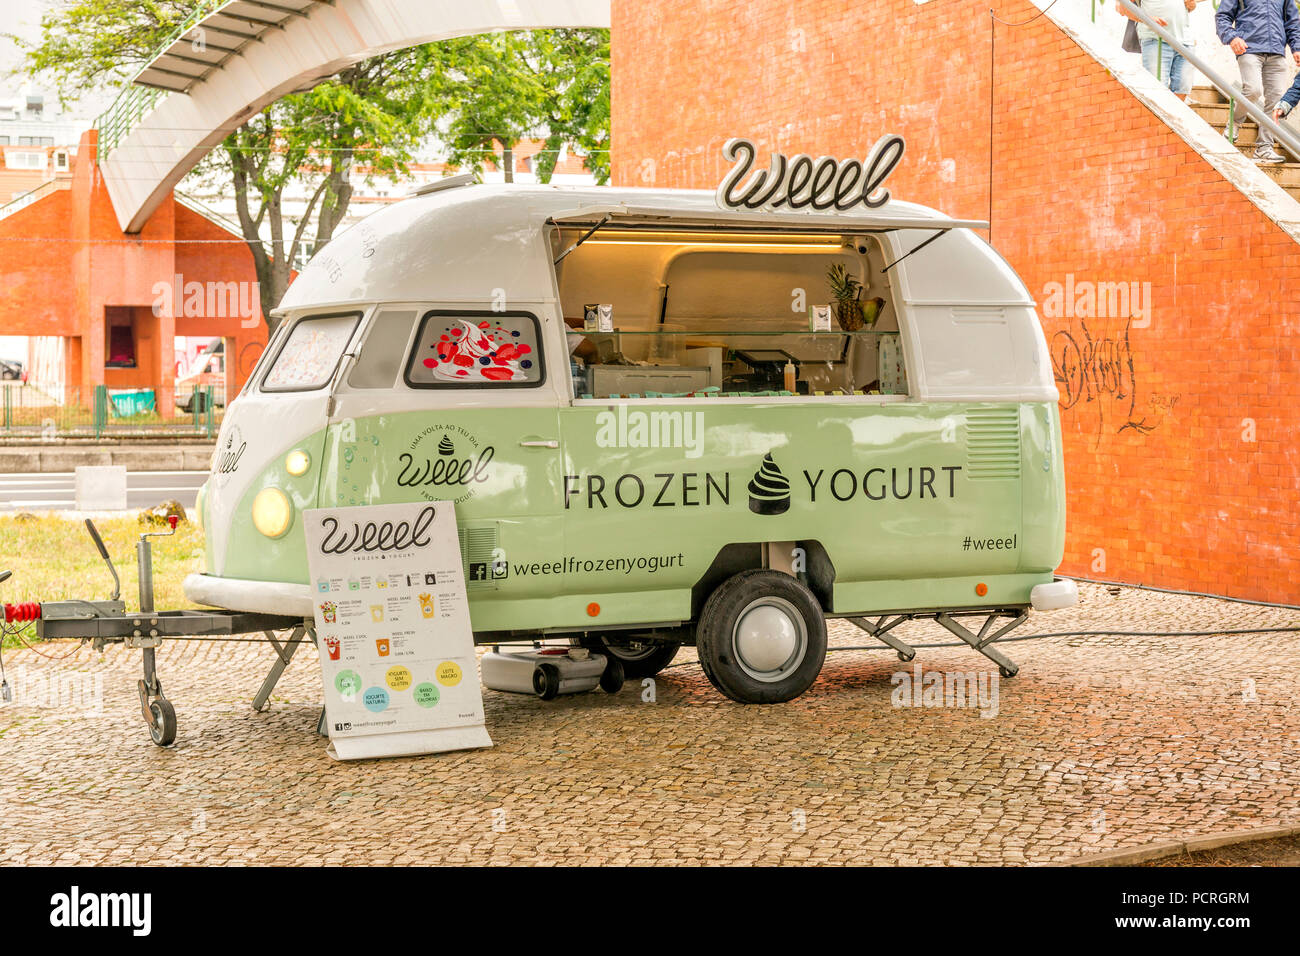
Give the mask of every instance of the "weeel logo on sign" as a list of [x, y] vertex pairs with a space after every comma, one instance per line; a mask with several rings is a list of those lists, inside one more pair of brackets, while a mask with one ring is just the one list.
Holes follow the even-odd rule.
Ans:
[[732, 138], [723, 147], [723, 159], [735, 163], [716, 189], [715, 200], [722, 209], [779, 209], [784, 206], [793, 209], [808, 207], [816, 211], [834, 210], [845, 211], [858, 204], [873, 209], [885, 205], [891, 194], [882, 186], [902, 160], [906, 143], [900, 135], [888, 134], [879, 138], [864, 163], [854, 159], [841, 161], [825, 156], [815, 159], [803, 153], [789, 160], [782, 154], [773, 152], [770, 169], [755, 172], [741, 189], [739, 184], [753, 167], [756, 151], [754, 143], [744, 138]]

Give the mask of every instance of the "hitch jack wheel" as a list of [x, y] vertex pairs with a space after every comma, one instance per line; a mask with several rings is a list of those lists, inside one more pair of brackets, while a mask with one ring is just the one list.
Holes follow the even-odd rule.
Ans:
[[174, 708], [170, 701], [165, 698], [159, 698], [149, 704], [150, 717], [149, 728], [150, 737], [156, 745], [164, 747], [171, 745], [175, 741], [177, 728], [176, 716]]
[[170, 701], [165, 697], [155, 669], [155, 650], [152, 646], [143, 649], [144, 678], [138, 681], [138, 691], [142, 715], [148, 728], [151, 739], [157, 745], [163, 747], [171, 745], [176, 739], [177, 726], [175, 710]]

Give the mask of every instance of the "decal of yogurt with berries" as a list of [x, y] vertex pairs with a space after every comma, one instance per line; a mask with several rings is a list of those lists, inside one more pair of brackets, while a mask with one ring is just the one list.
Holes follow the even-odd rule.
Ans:
[[484, 320], [477, 323], [464, 319], [454, 319], [444, 327], [439, 336], [429, 347], [433, 354], [425, 357], [422, 362], [437, 380], [471, 382], [476, 381], [503, 382], [523, 380], [533, 367], [536, 357], [531, 346], [521, 340], [521, 332], [504, 327], [498, 321]]

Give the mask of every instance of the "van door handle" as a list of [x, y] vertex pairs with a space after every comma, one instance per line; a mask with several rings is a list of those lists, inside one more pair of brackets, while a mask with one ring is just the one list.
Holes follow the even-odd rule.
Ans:
[[528, 440], [520, 441], [519, 445], [523, 447], [540, 447], [554, 449], [558, 449], [559, 445], [559, 440], [547, 439], [549, 440]]

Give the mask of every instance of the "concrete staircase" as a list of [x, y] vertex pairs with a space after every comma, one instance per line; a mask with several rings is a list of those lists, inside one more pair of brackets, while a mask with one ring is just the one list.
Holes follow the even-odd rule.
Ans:
[[[1216, 88], [1209, 86], [1194, 87], [1188, 99], [1188, 105], [1209, 124], [1226, 137], [1230, 111], [1229, 101]], [[1260, 164], [1258, 168], [1276, 182], [1294, 198], [1300, 199], [1300, 162], [1278, 143], [1277, 149], [1289, 158], [1287, 163], [1270, 165]], [[1258, 125], [1238, 108], [1235, 113], [1235, 145], [1247, 158], [1253, 154], [1258, 134]]]

